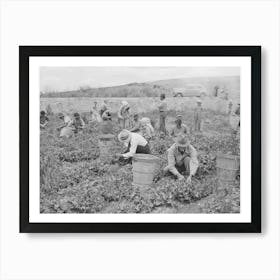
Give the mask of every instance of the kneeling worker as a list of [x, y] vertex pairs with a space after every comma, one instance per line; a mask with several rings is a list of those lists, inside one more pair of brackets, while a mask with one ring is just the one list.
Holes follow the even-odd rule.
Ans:
[[150, 148], [148, 143], [146, 139], [142, 136], [140, 134], [131, 132], [127, 130], [123, 130], [119, 133], [118, 137], [119, 141], [123, 143], [127, 148], [125, 152], [124, 153], [119, 155], [120, 157], [124, 159], [125, 163], [131, 163], [132, 161], [132, 157], [137, 153], [146, 154], [150, 154]]
[[81, 133], [85, 126], [85, 123], [81, 117], [79, 113], [74, 113], [74, 119], [67, 125], [72, 128], [75, 134], [77, 133]]
[[102, 118], [103, 122], [100, 125], [101, 130], [102, 134], [113, 134], [114, 128], [114, 124], [113, 126], [111, 112], [108, 110], [107, 110], [103, 113]]
[[180, 173], [186, 172], [188, 176], [187, 183], [191, 183], [191, 179], [195, 174], [199, 164], [197, 157], [197, 152], [193, 146], [189, 142], [188, 138], [184, 135], [180, 135], [176, 138], [176, 142], [168, 149], [168, 166], [164, 168], [164, 172], [169, 172], [176, 176], [179, 180], [183, 180], [184, 176]]

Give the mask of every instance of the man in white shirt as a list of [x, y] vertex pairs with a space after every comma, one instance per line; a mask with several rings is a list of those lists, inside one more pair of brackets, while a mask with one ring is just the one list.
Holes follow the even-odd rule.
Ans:
[[121, 161], [124, 163], [131, 163], [133, 155], [137, 153], [148, 154], [150, 154], [150, 148], [148, 143], [146, 139], [142, 136], [140, 134], [131, 132], [127, 130], [123, 130], [119, 133], [118, 137], [119, 141], [123, 143], [127, 148], [125, 152], [124, 153], [120, 155]]

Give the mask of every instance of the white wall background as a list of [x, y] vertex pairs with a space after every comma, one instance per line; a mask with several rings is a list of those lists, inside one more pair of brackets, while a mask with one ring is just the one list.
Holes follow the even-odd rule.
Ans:
[[[88, 1], [9, 1], [2, 0], [0, 4], [1, 44], [1, 174], [0, 212], [0, 279], [179, 279], [280, 279], [280, 234], [279, 187], [280, 183], [279, 170], [279, 99], [280, 2], [276, 0], [250, 1], [155, 1], [100, 2]], [[263, 49], [262, 103], [263, 111], [263, 230], [263, 234], [149, 234], [141, 235], [117, 234], [19, 234], [19, 206], [18, 111], [18, 45], [102, 45], [110, 45], [252, 45], [262, 45]]]

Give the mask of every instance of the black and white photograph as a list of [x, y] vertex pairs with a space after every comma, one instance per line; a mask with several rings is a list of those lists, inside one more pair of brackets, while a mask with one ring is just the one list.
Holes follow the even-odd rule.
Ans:
[[[91, 47], [21, 47], [21, 96], [29, 95], [28, 109], [26, 99], [21, 98], [21, 134], [25, 135], [29, 130], [29, 138], [22, 137], [21, 148], [23, 161], [29, 160], [29, 172], [33, 176], [25, 177], [27, 165], [22, 165], [21, 210], [23, 221], [36, 224], [53, 223], [57, 226], [76, 223], [75, 230], [92, 230], [91, 225], [95, 225], [93, 230], [116, 231], [127, 231], [123, 224], [137, 226], [130, 231], [147, 231], [144, 223], [158, 231], [176, 231], [175, 223], [184, 230], [196, 231], [200, 225], [207, 230], [207, 224], [211, 224], [212, 230], [236, 231], [255, 221], [259, 205], [257, 176], [250, 177], [257, 168], [251, 165], [251, 157], [259, 158], [258, 136], [258, 121], [251, 128], [251, 113], [258, 115], [258, 68], [259, 48], [233, 47]], [[25, 148], [28, 140], [30, 152], [28, 156]], [[96, 224], [103, 225], [98, 230]], [[227, 224], [227, 230], [222, 224]]]
[[240, 213], [240, 67], [98, 67], [40, 67], [40, 213], [230, 213]]

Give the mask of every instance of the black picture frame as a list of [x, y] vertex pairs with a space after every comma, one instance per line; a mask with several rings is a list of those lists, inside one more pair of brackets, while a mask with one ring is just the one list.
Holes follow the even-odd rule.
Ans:
[[[20, 122], [20, 233], [26, 233], [118, 233], [250, 233], [261, 233], [261, 46], [19, 46], [19, 98], [20, 104], [19, 108]], [[29, 148], [29, 105], [29, 58], [33, 56], [219, 56], [251, 56], [251, 157], [251, 223], [31, 223], [29, 220]]]

